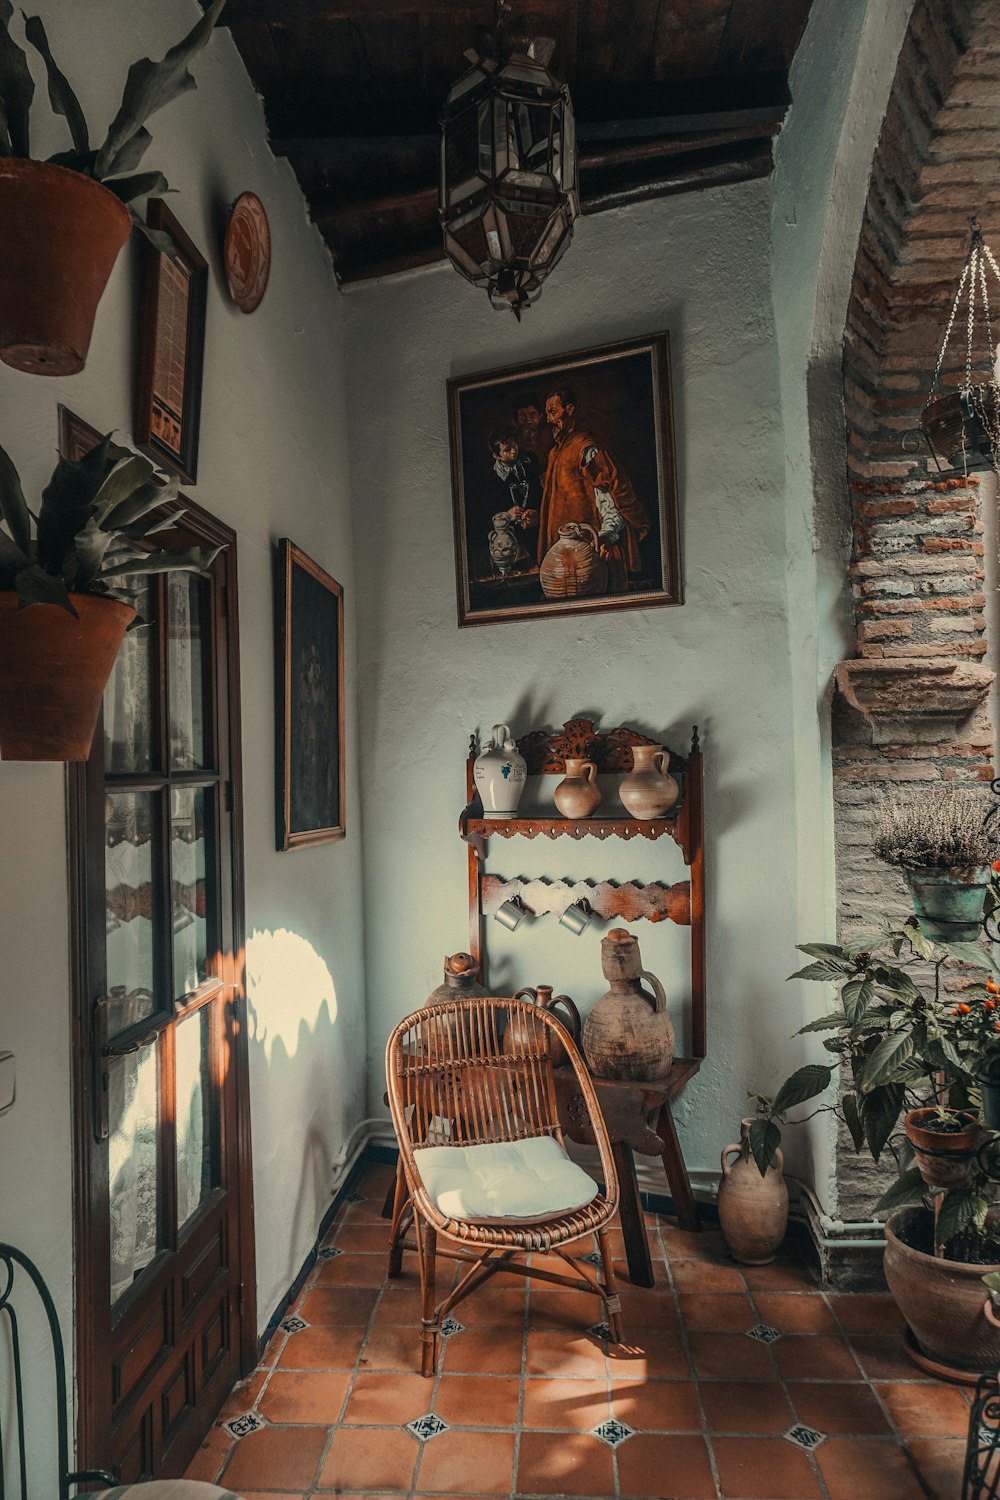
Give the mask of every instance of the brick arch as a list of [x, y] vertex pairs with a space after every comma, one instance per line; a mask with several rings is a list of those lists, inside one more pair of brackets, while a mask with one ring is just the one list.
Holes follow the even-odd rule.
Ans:
[[[917, 789], [947, 780], [992, 778], [995, 740], [986, 702], [993, 673], [986, 665], [984, 498], [996, 493], [988, 475], [939, 474], [924, 444], [903, 440], [919, 426], [944, 327], [968, 245], [970, 213], [977, 210], [988, 242], [1000, 250], [1000, 21], [994, 0], [916, 0], [902, 47], [873, 164], [857, 253], [844, 339], [844, 390], [848, 475], [853, 533], [850, 578], [856, 629], [856, 657], [839, 665], [833, 715], [834, 797], [839, 925], [846, 935], [865, 910], [911, 911], [899, 874], [871, 860], [871, 807], [882, 786]], [[838, 1214], [845, 1220], [869, 1220], [878, 1175], [845, 1142], [837, 1157]], [[956, 384], [964, 369], [964, 334], [953, 344], [943, 383]]]

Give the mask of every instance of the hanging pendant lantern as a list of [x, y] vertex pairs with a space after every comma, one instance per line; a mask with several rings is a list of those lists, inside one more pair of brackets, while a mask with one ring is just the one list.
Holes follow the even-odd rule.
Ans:
[[570, 242], [579, 207], [575, 129], [568, 89], [554, 78], [547, 65], [556, 44], [546, 37], [504, 48], [502, 35], [497, 57], [466, 53], [472, 67], [450, 89], [442, 121], [440, 212], [446, 254], [458, 271], [475, 286], [486, 289], [495, 309], [511, 308], [516, 317], [540, 294], [541, 284], [557, 263]]
[[[949, 467], [967, 471], [987, 467], [1000, 468], [1000, 351], [995, 350], [991, 322], [987, 275], [989, 271], [1000, 295], [1000, 268], [974, 217], [968, 254], [956, 291], [920, 425], [939, 470]], [[964, 381], [958, 389], [940, 394], [939, 380], [955, 324], [965, 324], [966, 343]], [[964, 318], [958, 317], [965, 301]]]

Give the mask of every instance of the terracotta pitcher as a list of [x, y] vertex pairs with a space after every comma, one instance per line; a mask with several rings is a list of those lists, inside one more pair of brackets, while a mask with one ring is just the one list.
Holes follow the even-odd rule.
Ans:
[[[749, 1134], [752, 1118], [744, 1118], [741, 1123], [741, 1141], [726, 1146], [721, 1154], [722, 1177], [718, 1192], [717, 1206], [723, 1235], [733, 1257], [742, 1264], [761, 1265], [771, 1263], [785, 1235], [788, 1218], [788, 1191], [782, 1174], [783, 1154], [777, 1149], [765, 1175], [761, 1174], [750, 1149]], [[735, 1152], [737, 1160], [729, 1161]]]
[[[580, 1015], [573, 1000], [566, 994], [554, 996], [552, 986], [538, 984], [537, 988], [523, 988], [516, 993], [514, 999], [528, 999], [543, 1009], [555, 1014], [560, 1008], [565, 1013], [557, 1017], [566, 1027], [574, 1041], [579, 1042], [581, 1027]], [[503, 1038], [503, 1050], [506, 1055], [511, 1055], [520, 1047], [529, 1043], [532, 1038], [530, 1029], [524, 1024], [521, 1017], [512, 1017]], [[553, 1066], [559, 1066], [568, 1060], [564, 1046], [554, 1032], [549, 1032], [549, 1053]]]
[[566, 776], [555, 788], [553, 799], [558, 810], [568, 819], [589, 818], [601, 801], [601, 793], [596, 784], [596, 767], [593, 762], [584, 758], [567, 757], [565, 759]]
[[623, 780], [619, 789], [619, 798], [629, 813], [636, 819], [647, 820], [663, 816], [677, 801], [679, 794], [679, 784], [665, 769], [670, 754], [659, 745], [633, 745], [633, 769]]
[[[673, 1062], [675, 1047], [675, 1030], [666, 1009], [665, 991], [659, 980], [643, 968], [637, 939], [624, 928], [611, 929], [601, 944], [602, 971], [611, 986], [589, 1013], [583, 1031], [584, 1052], [592, 1072], [598, 1077], [655, 1081], [668, 1076]], [[646, 993], [638, 982], [642, 979], [647, 980], [653, 991], [653, 997]]]
[[542, 560], [539, 572], [539, 579], [544, 596], [548, 599], [558, 599], [596, 595], [604, 592], [607, 585], [607, 565], [599, 553], [597, 532], [587, 523], [571, 522], [558, 528], [558, 539], [549, 549]]

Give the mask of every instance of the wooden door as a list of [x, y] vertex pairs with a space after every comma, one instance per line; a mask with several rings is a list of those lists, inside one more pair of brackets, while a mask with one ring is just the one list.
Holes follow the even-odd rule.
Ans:
[[117, 1470], [122, 1482], [181, 1475], [234, 1381], [255, 1363], [254, 1267], [245, 1028], [234, 534], [187, 501], [183, 543], [224, 545], [208, 574], [174, 573], [133, 581], [137, 605], [148, 624], [127, 636], [106, 691], [91, 758], [71, 776], [74, 919], [77, 942], [77, 1364], [79, 1383], [79, 1463]]

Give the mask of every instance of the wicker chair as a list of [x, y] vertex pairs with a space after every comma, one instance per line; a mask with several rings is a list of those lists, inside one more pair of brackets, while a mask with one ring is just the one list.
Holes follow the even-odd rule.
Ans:
[[[422, 1288], [422, 1374], [430, 1377], [436, 1369], [440, 1324], [454, 1306], [502, 1270], [591, 1293], [603, 1300], [612, 1341], [621, 1342], [620, 1307], [607, 1229], [618, 1206], [618, 1185], [609, 1139], [591, 1080], [567, 1030], [549, 1012], [522, 1000], [465, 998], [415, 1011], [397, 1024], [387, 1043], [386, 1063], [389, 1103], [400, 1151], [391, 1233], [389, 1276], [400, 1274], [404, 1249], [417, 1250]], [[589, 1117], [600, 1155], [603, 1191], [566, 1157], [557, 1112], [550, 1049], [560, 1043], [576, 1073], [579, 1093], [572, 1103]], [[435, 1262], [437, 1254], [471, 1264], [446, 1297], [435, 1301]], [[596, 1235], [603, 1266], [603, 1284], [591, 1266], [565, 1252], [567, 1244]], [[523, 1262], [527, 1252], [551, 1252], [565, 1261], [572, 1275]], [[501, 1039], [504, 1019], [508, 1024], [506, 1049]], [[520, 1200], [506, 1215], [502, 1209], [514, 1199]]]

